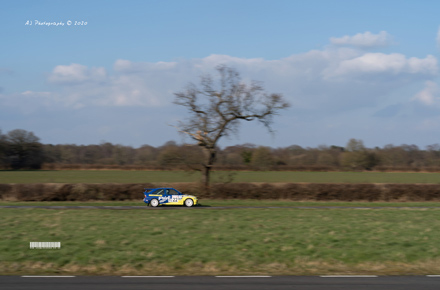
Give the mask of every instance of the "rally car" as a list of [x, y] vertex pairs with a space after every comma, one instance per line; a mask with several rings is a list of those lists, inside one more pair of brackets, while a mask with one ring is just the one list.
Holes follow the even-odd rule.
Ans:
[[144, 192], [144, 202], [152, 207], [156, 207], [160, 205], [184, 205], [190, 207], [198, 204], [198, 200], [196, 196], [183, 194], [177, 190], [173, 188], [146, 188]]

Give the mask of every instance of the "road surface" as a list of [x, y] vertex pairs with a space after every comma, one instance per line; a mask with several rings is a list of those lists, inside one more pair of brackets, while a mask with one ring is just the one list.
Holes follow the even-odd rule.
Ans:
[[119, 277], [115, 276], [105, 277], [84, 276], [60, 277], [48, 277], [0, 276], [0, 286], [1, 290], [14, 289], [20, 289], [43, 290], [54, 289], [71, 290], [75, 289], [88, 290], [110, 290], [117, 289], [125, 290], [140, 289], [163, 290], [218, 290], [223, 289], [236, 290], [282, 290], [286, 289], [305, 290], [362, 290], [366, 289], [383, 290], [414, 290], [418, 289], [429, 290], [440, 290], [440, 276], [430, 276], [363, 276], [358, 277], [354, 276], [348, 277], [299, 276], [247, 277], [190, 276], [178, 277], [169, 276], [165, 277]]

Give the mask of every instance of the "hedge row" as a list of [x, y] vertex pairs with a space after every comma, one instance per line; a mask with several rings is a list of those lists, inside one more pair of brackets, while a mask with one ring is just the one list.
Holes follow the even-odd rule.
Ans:
[[[440, 184], [328, 184], [312, 183], [308, 184], [290, 183], [278, 185], [270, 184], [237, 183], [221, 184], [212, 185], [210, 195], [204, 194], [202, 189], [195, 183], [174, 183], [169, 185], [161, 184], [160, 186], [171, 186], [185, 193], [194, 194], [201, 198], [234, 199], [283, 199], [300, 201], [304, 200], [325, 201], [440, 201]], [[139, 200], [143, 198], [143, 189], [159, 186], [152, 184], [0, 184], [0, 200], [37, 201], [76, 201], [99, 200], [105, 201], [114, 200]]]
[[215, 196], [221, 198], [229, 198], [272, 199], [284, 199], [302, 201], [302, 200], [325, 201], [436, 201], [440, 201], [440, 184], [340, 184], [333, 184], [311, 183], [306, 184], [290, 183], [279, 186], [268, 184], [257, 185], [245, 183], [239, 184], [225, 184], [217, 185], [213, 190]]

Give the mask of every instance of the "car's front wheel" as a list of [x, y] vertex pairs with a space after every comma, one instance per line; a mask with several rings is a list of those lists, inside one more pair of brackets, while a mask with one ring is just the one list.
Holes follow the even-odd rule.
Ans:
[[159, 205], [159, 201], [156, 199], [152, 199], [150, 202], [150, 206], [155, 207], [157, 207]]
[[189, 199], [186, 199], [184, 203], [186, 205], [184, 206], [191, 207], [195, 204], [194, 203], [193, 200], [191, 198], [187, 198]]

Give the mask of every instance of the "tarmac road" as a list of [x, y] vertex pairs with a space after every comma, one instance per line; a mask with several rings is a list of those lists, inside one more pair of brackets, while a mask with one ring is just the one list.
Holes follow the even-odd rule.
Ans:
[[1, 290], [12, 289], [26, 289], [37, 290], [58, 289], [69, 290], [74, 289], [89, 290], [109, 290], [118, 289], [125, 290], [140, 289], [163, 290], [218, 290], [223, 289], [236, 290], [282, 290], [286, 289], [305, 290], [362, 290], [366, 289], [383, 290], [413, 290], [417, 289], [430, 290], [440, 290], [440, 277], [435, 275], [433, 277], [423, 276], [404, 276], [338, 277], [300, 276], [248, 277], [236, 277], [190, 276], [175, 277], [171, 276], [165, 277], [126, 277], [106, 276], [49, 277], [0, 276], [0, 286]]

